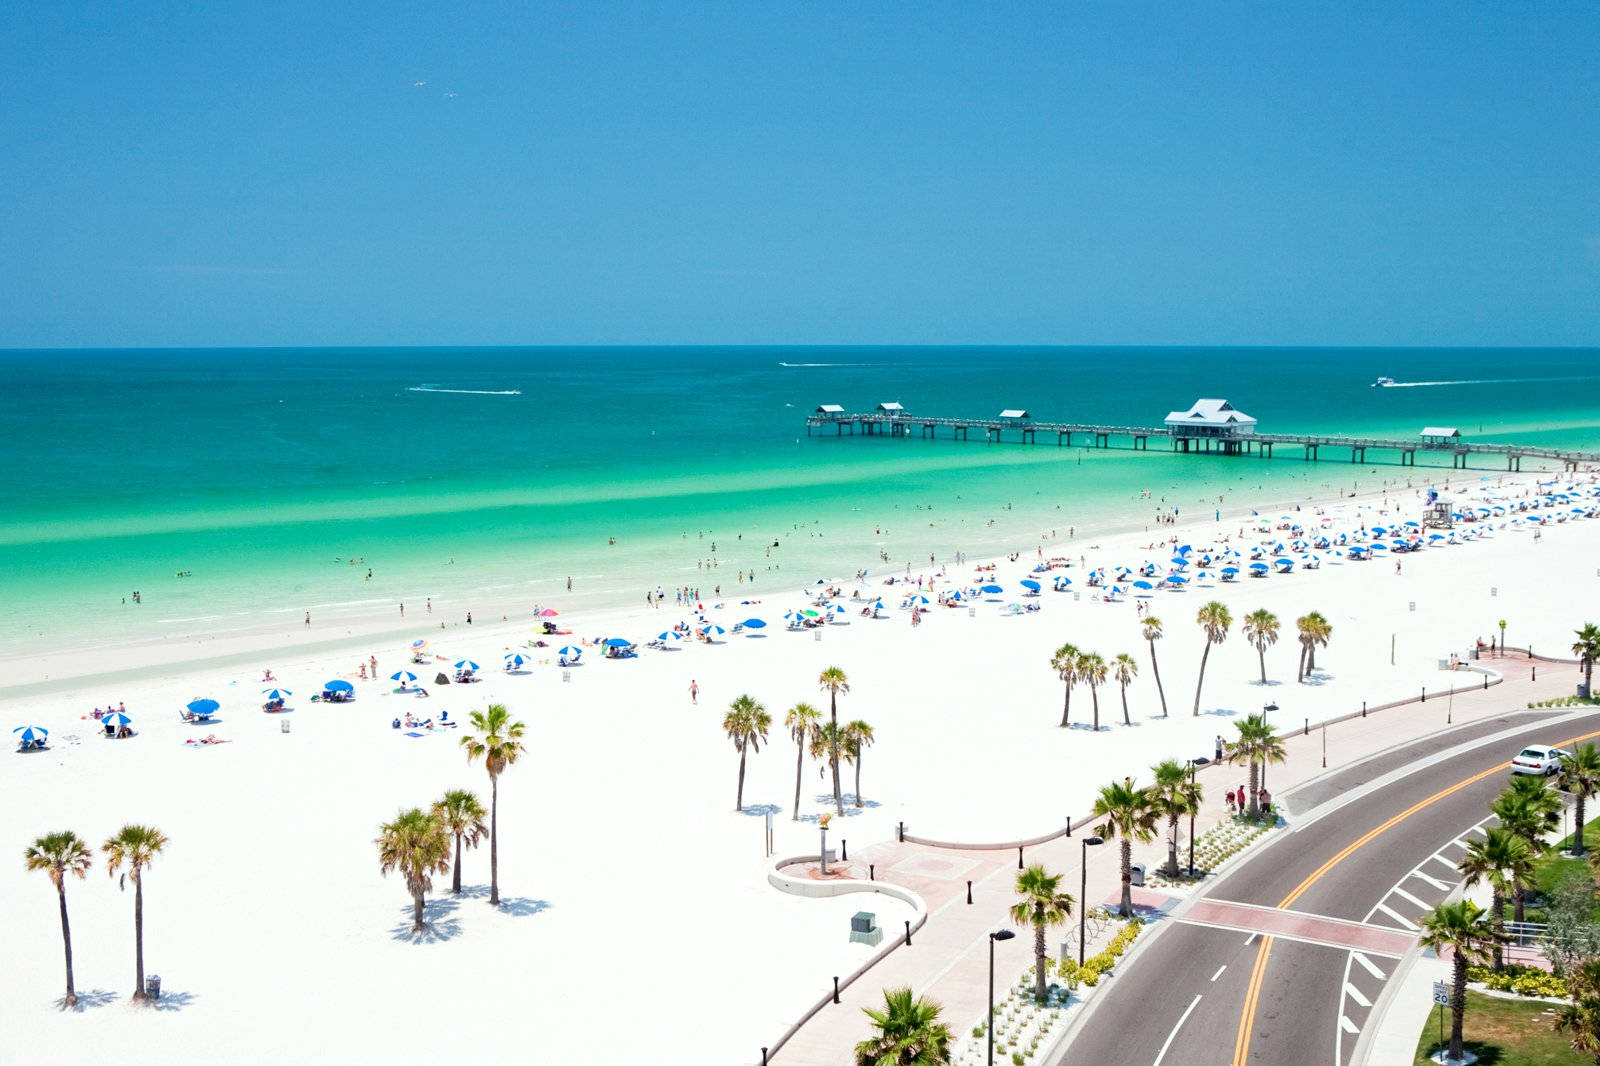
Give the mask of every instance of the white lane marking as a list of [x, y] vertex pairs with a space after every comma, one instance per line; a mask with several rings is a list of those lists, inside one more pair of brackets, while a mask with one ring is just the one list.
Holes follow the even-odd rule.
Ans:
[[1414, 932], [1419, 930], [1419, 926], [1383, 903], [1379, 903], [1376, 909], [1382, 911], [1408, 931]]
[[1340, 1021], [1340, 1027], [1346, 1033], [1353, 1035], [1360, 1033], [1360, 1029], [1345, 1016], [1341, 1014]]
[[1180, 1029], [1202, 997], [1197, 994], [1189, 1006], [1182, 1014], [1160, 1050], [1152, 1066], [1159, 1066], [1167, 1053]]
[[1431, 909], [1430, 905], [1404, 889], [1397, 886], [1393, 890], [1393, 894], [1397, 895], [1426, 911]]
[[1352, 984], [1346, 981], [1344, 988], [1346, 995], [1355, 1000], [1362, 1008], [1371, 1008], [1371, 1002]]
[[1247, 946], [1251, 945], [1255, 940], [1258, 934], [1259, 933], [1252, 933], [1246, 938], [1245, 945]]
[[1445, 882], [1439, 880], [1421, 872], [1421, 869], [1412, 871], [1411, 876], [1422, 880], [1437, 889], [1443, 891], [1448, 891], [1451, 886]]
[[1213, 984], [1218, 979], [1227, 968], [1227, 964], [1223, 964], [1214, 974], [1210, 980]]
[[1386, 980], [1385, 974], [1364, 955], [1360, 952], [1351, 952], [1352, 958], [1365, 969], [1373, 977], [1379, 980]]
[[[1336, 1028], [1335, 1034], [1333, 1066], [1345, 1066], [1343, 1047], [1343, 1041], [1346, 1034], [1342, 1030]], [[1341, 986], [1346, 988], [1349, 984], [1352, 961], [1351, 957], [1356, 953], [1352, 950], [1348, 952], [1341, 980]], [[1336, 1010], [1342, 1015], [1344, 1007], [1344, 997], [1341, 993]]]
[[1482, 823], [1471, 827], [1464, 836], [1474, 833], [1487, 837], [1486, 831], [1483, 827]]
[[1456, 838], [1450, 841], [1450, 845], [1458, 847], [1464, 850], [1469, 846], [1460, 838]]
[[1430, 857], [1453, 871], [1457, 870], [1457, 863], [1451, 860], [1438, 853], [1436, 853]]

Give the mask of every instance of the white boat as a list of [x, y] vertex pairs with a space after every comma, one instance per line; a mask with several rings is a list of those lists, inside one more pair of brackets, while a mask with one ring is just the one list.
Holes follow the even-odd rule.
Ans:
[[1395, 381], [1392, 377], [1380, 376], [1372, 383], [1372, 387], [1386, 387], [1395, 385]]

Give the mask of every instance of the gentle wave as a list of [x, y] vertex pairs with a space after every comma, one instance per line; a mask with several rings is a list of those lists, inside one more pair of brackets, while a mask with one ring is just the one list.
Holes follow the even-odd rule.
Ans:
[[487, 390], [455, 389], [426, 385], [408, 387], [406, 391], [415, 392], [478, 395], [510, 396], [515, 395], [522, 395], [522, 391], [514, 389], [508, 390]]

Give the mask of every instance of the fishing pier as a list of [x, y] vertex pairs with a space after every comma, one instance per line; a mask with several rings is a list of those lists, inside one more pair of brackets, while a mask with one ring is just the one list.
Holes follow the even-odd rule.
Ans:
[[1151, 439], [1167, 440], [1172, 451], [1273, 457], [1275, 448], [1300, 449], [1304, 461], [1319, 461], [1323, 449], [1332, 449], [1341, 459], [1347, 451], [1350, 463], [1366, 463], [1368, 450], [1397, 453], [1399, 465], [1414, 466], [1418, 452], [1449, 454], [1454, 469], [1467, 469], [1473, 456], [1504, 456], [1507, 471], [1520, 471], [1523, 458], [1558, 460], [1565, 470], [1575, 471], [1585, 464], [1600, 464], [1600, 453], [1525, 445], [1469, 442], [1453, 427], [1427, 427], [1414, 439], [1398, 439], [1319, 434], [1260, 433], [1256, 421], [1224, 400], [1202, 399], [1187, 411], [1172, 411], [1160, 426], [1035, 421], [1026, 409], [1010, 409], [988, 419], [913, 415], [898, 403], [881, 403], [873, 411], [849, 412], [839, 405], [821, 405], [806, 417], [807, 436], [833, 429], [836, 435], [909, 437], [914, 430], [923, 439], [937, 439], [945, 429], [951, 439], [970, 440], [974, 431], [981, 431], [987, 445], [1009, 440], [1028, 445], [1047, 443], [1053, 434], [1056, 447], [1072, 447], [1076, 436], [1088, 448], [1124, 447], [1147, 452]]

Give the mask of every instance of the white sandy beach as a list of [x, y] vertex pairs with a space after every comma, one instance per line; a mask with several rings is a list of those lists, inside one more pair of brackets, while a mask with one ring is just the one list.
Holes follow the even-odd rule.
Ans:
[[[378, 657], [382, 676], [407, 664], [392, 638], [354, 651], [294, 650], [305, 634], [261, 636], [257, 666], [175, 667], [149, 676], [150, 647], [105, 650], [92, 684], [7, 700], [7, 725], [38, 724], [51, 730], [51, 750], [5, 757], [0, 919], [10, 933], [1, 993], [19, 1061], [90, 1062], [111, 1046], [128, 1062], [425, 1061], [470, 1050], [493, 1059], [747, 1063], [867, 949], [845, 942], [851, 898], [817, 902], [781, 894], [766, 884], [762, 818], [756, 811], [776, 807], [776, 849], [781, 855], [815, 849], [815, 816], [828, 807], [817, 763], [807, 761], [800, 815], [791, 821], [796, 749], [781, 728], [783, 711], [804, 699], [826, 711], [816, 674], [836, 664], [851, 683], [841, 719], [871, 722], [878, 742], [866, 753], [863, 793], [835, 833], [859, 847], [889, 837], [903, 819], [917, 833], [943, 839], [1004, 839], [1054, 830], [1109, 779], [1208, 753], [1235, 717], [1275, 701], [1285, 729], [1464, 680], [1438, 661], [1497, 634], [1502, 617], [1511, 643], [1564, 655], [1600, 581], [1600, 522], [1576, 518], [1548, 526], [1510, 525], [1468, 542], [1367, 562], [1326, 555], [1320, 568], [1101, 603], [1082, 585], [1093, 566], [1165, 561], [1153, 537], [1176, 535], [1199, 550], [1231, 533], [1240, 547], [1238, 516], [1103, 540], [1057, 539], [1043, 555], [1086, 561], [1046, 576], [1038, 613], [933, 608], [921, 626], [874, 577], [885, 618], [787, 632], [781, 616], [804, 603], [798, 584], [707, 615], [729, 628], [746, 616], [770, 626], [758, 636], [604, 661], [591, 651], [569, 681], [548, 660], [510, 676], [498, 669], [505, 650], [526, 648], [528, 620], [445, 630], [417, 627], [445, 657], [482, 663], [484, 682], [431, 688], [431, 700], [356, 680], [357, 701], [342, 707], [309, 702], [323, 682]], [[450, 788], [471, 787], [488, 801], [482, 765], [468, 766], [454, 729], [410, 737], [389, 724], [407, 711], [466, 721], [467, 711], [501, 701], [529, 725], [528, 754], [501, 781], [500, 885], [506, 906], [489, 909], [486, 849], [468, 853], [460, 901], [450, 899], [448, 875], [436, 879], [430, 910], [436, 936], [412, 942], [408, 897], [400, 880], [380, 877], [372, 841], [379, 823]], [[19, 861], [36, 835], [69, 827], [96, 845], [127, 820], [159, 826], [172, 839], [145, 881], [147, 971], [162, 975], [163, 1010], [139, 1010], [127, 1002], [133, 985], [132, 892], [119, 892], [100, 865], [68, 890], [82, 1012], [57, 1011], [62, 950], [53, 889]], [[1139, 661], [1125, 726], [1115, 683], [1099, 692], [1102, 730], [1084, 728], [1092, 711], [1087, 689], [1075, 691], [1072, 729], [1059, 729], [1062, 687], [1047, 665], [1052, 649], [1067, 640], [1109, 658], [1128, 651]], [[750, 758], [745, 804], [733, 812], [737, 757], [719, 727], [727, 703], [742, 692], [763, 701], [775, 720], [770, 745]], [[1306, 503], [1298, 516], [1333, 532], [1416, 518], [1422, 501], [1414, 494]], [[641, 642], [688, 614], [658, 611], [563, 613], [572, 640], [619, 633]], [[1312, 684], [1295, 684], [1294, 618], [1320, 610], [1335, 626]], [[1192, 717], [1202, 636], [1193, 618], [1209, 599], [1227, 603], [1236, 620], [1228, 641], [1211, 652], [1201, 704]], [[1272, 609], [1285, 627], [1267, 656], [1268, 686], [1237, 620], [1257, 607]], [[1158, 651], [1171, 717], [1162, 720], [1135, 602], [1166, 624]], [[108, 742], [84, 716], [93, 707], [123, 700], [140, 734]], [[1038, 560], [1034, 543], [997, 565], [1005, 603]], [[286, 715], [259, 711], [261, 666], [296, 694]], [[222, 703], [214, 724], [190, 725], [177, 709], [197, 695]], [[973, 584], [975, 560], [936, 579], [938, 590]], [[1510, 499], [1533, 486], [1534, 474], [1482, 488]], [[873, 900], [885, 928], [904, 914], [886, 898]], [[1064, 572], [1082, 595], [1049, 592], [1049, 577]], [[184, 742], [211, 732], [231, 743], [202, 748]], [[17, 664], [17, 676], [36, 680], [50, 667]]]

